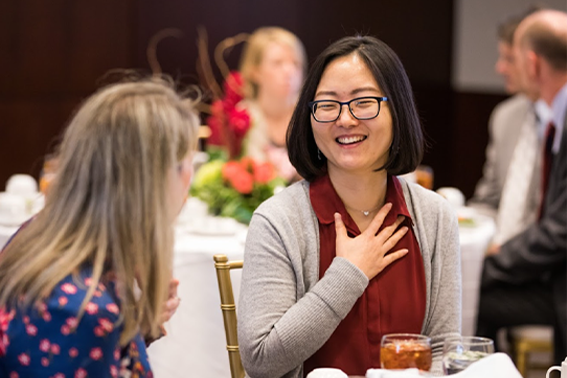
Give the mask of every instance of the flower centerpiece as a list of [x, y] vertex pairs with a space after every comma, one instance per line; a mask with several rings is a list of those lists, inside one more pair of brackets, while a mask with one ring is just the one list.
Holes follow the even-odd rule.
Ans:
[[208, 140], [208, 144], [223, 147], [223, 152], [209, 148], [210, 161], [199, 168], [195, 175], [190, 191], [191, 195], [200, 199], [208, 205], [209, 211], [212, 215], [231, 217], [242, 223], [248, 224], [255, 209], [264, 201], [273, 195], [276, 189], [286, 185], [286, 181], [277, 175], [275, 167], [270, 162], [259, 162], [247, 157], [242, 157], [242, 144], [251, 124], [250, 116], [245, 108], [240, 108], [239, 104], [243, 97], [243, 80], [239, 72], [232, 71], [226, 77], [223, 87], [223, 95], [212, 102], [210, 109], [211, 114], [206, 121], [211, 130], [211, 135]]
[[238, 160], [232, 160], [228, 161], [214, 160], [202, 166], [196, 174], [190, 192], [194, 196], [207, 203], [210, 212], [214, 215], [231, 217], [242, 223], [248, 224], [255, 209], [264, 201], [273, 195], [277, 188], [285, 186], [285, 180], [276, 176], [274, 167], [269, 163], [260, 163], [245, 157]]
[[242, 143], [244, 138], [250, 127], [250, 117], [246, 109], [237, 107], [238, 103], [243, 99], [242, 89], [243, 85], [243, 79], [239, 72], [232, 71], [226, 78], [223, 87], [225, 96], [212, 102], [211, 109], [211, 115], [207, 119], [207, 123], [211, 130], [211, 135], [209, 139], [210, 144], [223, 146], [227, 148], [229, 159], [234, 159], [241, 155]]

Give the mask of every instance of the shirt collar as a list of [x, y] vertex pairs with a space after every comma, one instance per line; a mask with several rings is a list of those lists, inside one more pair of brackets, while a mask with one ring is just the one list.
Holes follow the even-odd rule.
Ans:
[[[359, 233], [358, 228], [348, 213], [343, 203], [332, 184], [328, 174], [327, 174], [313, 181], [310, 185], [310, 199], [315, 213], [318, 219], [321, 224], [329, 225], [334, 223], [334, 213], [340, 213], [347, 229], [355, 234]], [[384, 224], [390, 224], [394, 222], [398, 215], [403, 215], [410, 226], [413, 225], [405, 200], [401, 186], [397, 177], [388, 175], [388, 177], [385, 201], [392, 203], [392, 208], [386, 217]]]
[[555, 96], [552, 104], [553, 120], [556, 130], [552, 150], [555, 155], [559, 150], [567, 109], [567, 82], [563, 86]]

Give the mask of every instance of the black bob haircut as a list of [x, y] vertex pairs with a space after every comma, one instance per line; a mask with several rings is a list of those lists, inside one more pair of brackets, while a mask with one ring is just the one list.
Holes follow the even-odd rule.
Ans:
[[322, 154], [319, 159], [317, 146], [315, 142], [311, 124], [311, 114], [307, 103], [313, 100], [322, 75], [329, 63], [338, 58], [355, 53], [364, 61], [375, 79], [384, 96], [388, 97], [388, 105], [391, 113], [393, 126], [393, 137], [388, 160], [382, 168], [392, 175], [400, 175], [414, 171], [422, 160], [425, 147], [425, 141], [422, 128], [415, 104], [411, 85], [401, 61], [392, 49], [383, 42], [371, 36], [355, 36], [343, 38], [333, 43], [318, 56], [310, 69], [303, 86], [287, 132], [287, 145], [290, 161], [300, 175], [308, 181], [312, 181], [326, 173], [326, 159]]

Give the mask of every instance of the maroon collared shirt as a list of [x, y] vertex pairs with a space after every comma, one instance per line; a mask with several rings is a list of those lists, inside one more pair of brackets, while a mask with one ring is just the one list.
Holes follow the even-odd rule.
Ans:
[[[390, 202], [393, 206], [380, 229], [393, 223], [399, 215], [405, 216], [404, 224], [410, 229], [391, 251], [407, 248], [409, 252], [405, 256], [391, 264], [370, 281], [368, 287], [325, 344], [304, 363], [304, 375], [319, 367], [332, 367], [340, 369], [349, 375], [365, 375], [368, 368], [380, 368], [380, 344], [382, 336], [389, 333], [421, 333], [425, 312], [426, 293], [424, 268], [420, 249], [412, 228], [412, 221], [407, 208], [400, 183], [395, 176], [388, 176], [386, 195], [386, 203]], [[349, 236], [354, 237], [360, 234], [360, 230], [350, 216], [332, 184], [328, 174], [310, 183], [310, 200], [319, 222], [320, 246], [320, 260], [319, 277], [323, 276], [336, 256], [336, 236], [334, 220], [334, 212], [340, 212]]]

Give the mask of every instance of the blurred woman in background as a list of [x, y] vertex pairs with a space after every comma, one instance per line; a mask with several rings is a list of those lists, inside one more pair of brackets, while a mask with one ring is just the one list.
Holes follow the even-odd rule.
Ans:
[[269, 161], [274, 164], [280, 176], [289, 180], [294, 178], [297, 173], [289, 161], [285, 145], [287, 128], [296, 103], [306, 69], [307, 63], [304, 47], [301, 42], [293, 33], [278, 27], [265, 27], [256, 30], [249, 38], [241, 59], [240, 70], [244, 80], [244, 92], [245, 100], [240, 104], [247, 109], [251, 118], [251, 128], [244, 143], [244, 154], [260, 161]]
[[192, 173], [191, 155], [196, 146], [198, 121], [190, 102], [177, 94], [167, 81], [154, 79], [111, 85], [98, 91], [83, 104], [68, 126], [59, 152], [57, 173], [50, 186], [45, 208], [15, 236], [0, 255], [0, 377], [116, 377], [129, 371], [133, 376], [150, 377], [151, 373], [143, 339], [160, 336], [160, 326], [171, 313], [164, 305], [176, 286], [172, 282], [173, 223], [185, 200]]

